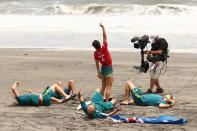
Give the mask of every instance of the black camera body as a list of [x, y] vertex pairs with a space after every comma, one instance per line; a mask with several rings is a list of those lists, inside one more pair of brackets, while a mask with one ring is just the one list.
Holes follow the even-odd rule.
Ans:
[[149, 36], [148, 35], [144, 35], [141, 37], [133, 37], [131, 40], [132, 43], [134, 43], [134, 48], [139, 49], [140, 48], [142, 50], [146, 47], [149, 42]]
[[140, 67], [136, 67], [134, 68], [139, 68], [141, 72], [147, 73], [145, 72], [147, 72], [149, 68], [149, 64], [148, 61], [144, 61], [144, 49], [147, 45], [149, 42], [149, 36], [148, 35], [144, 35], [141, 37], [133, 37], [131, 40], [132, 43], [134, 43], [134, 48], [139, 49], [140, 47], [141, 51], [141, 63]]

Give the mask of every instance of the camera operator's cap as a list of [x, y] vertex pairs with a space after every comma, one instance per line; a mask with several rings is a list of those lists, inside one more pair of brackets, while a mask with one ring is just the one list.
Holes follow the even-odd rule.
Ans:
[[158, 36], [159, 35], [150, 35], [150, 39], [155, 40]]

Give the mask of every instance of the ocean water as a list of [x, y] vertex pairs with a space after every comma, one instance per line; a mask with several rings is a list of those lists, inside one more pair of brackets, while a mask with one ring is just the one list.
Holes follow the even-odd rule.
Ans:
[[[106, 28], [109, 46], [110, 50], [125, 51], [135, 51], [131, 42], [130, 39], [135, 36], [150, 35], [158, 35], [165, 38], [168, 42], [171, 51], [184, 52], [197, 52], [196, 35], [197, 37], [197, 0], [27, 0], [0, 0], [0, 47], [13, 48], [47, 48], [70, 49], [88, 49], [86, 50], [92, 49], [91, 42], [95, 39], [102, 40], [102, 32], [98, 22], [102, 22]], [[148, 48], [150, 48], [149, 44]]]

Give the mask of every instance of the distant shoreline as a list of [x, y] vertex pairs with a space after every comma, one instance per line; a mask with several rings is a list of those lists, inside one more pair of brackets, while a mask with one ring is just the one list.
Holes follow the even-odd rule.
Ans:
[[[75, 51], [73, 52], [78, 51], [82, 51], [86, 52], [93, 51], [95, 50], [92, 48], [73, 48], [57, 47], [59, 48], [51, 47], [0, 47], [0, 50], [4, 49], [8, 50], [12, 49], [10, 50], [14, 49], [12, 50], [32, 50], [41, 51], [39, 50], [44, 51], [42, 50], [47, 51]], [[170, 53], [175, 53], [186, 54], [184, 53], [189, 54], [197, 54], [197, 49], [170, 49]], [[110, 48], [108, 49], [112, 52], [132, 52], [137, 53], [135, 52], [140, 52], [140, 49], [128, 48]]]

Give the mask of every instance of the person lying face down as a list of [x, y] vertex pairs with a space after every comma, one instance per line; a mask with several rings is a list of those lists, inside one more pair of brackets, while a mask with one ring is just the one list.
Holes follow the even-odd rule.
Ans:
[[[154, 94], [142, 94], [140, 89], [135, 87], [133, 83], [129, 81], [127, 81], [125, 87], [125, 98], [123, 102], [120, 103], [122, 104], [126, 104], [124, 105], [130, 104], [134, 104], [142, 106], [157, 106], [161, 108], [167, 108], [173, 106], [175, 104], [175, 100], [174, 96], [172, 99], [170, 95], [166, 95], [165, 97]], [[133, 100], [129, 101], [129, 99], [130, 93], [131, 93]]]
[[111, 102], [104, 103], [103, 101], [103, 97], [100, 93], [100, 90], [98, 89], [96, 89], [96, 91], [92, 97], [91, 103], [90, 105], [86, 105], [86, 104], [83, 100], [81, 93], [81, 89], [78, 94], [78, 98], [81, 104], [83, 110], [86, 114], [87, 115], [89, 116], [87, 117], [96, 118], [107, 118], [105, 117], [110, 116], [116, 113], [122, 109], [120, 105], [119, 108], [115, 109], [114, 111], [107, 114], [105, 114], [107, 110], [113, 109], [114, 105], [116, 104], [116, 100], [112, 100]]
[[[32, 93], [30, 94], [19, 95], [19, 94], [16, 89], [17, 86], [19, 86], [19, 83], [17, 82], [15, 83], [14, 83], [12, 87], [12, 91], [15, 97], [14, 102], [19, 105], [22, 106], [49, 106], [51, 103], [51, 101], [55, 101], [59, 103], [60, 103], [64, 102], [70, 98], [70, 96], [64, 93], [64, 92], [60, 86], [58, 84], [54, 84], [47, 89], [41, 94], [37, 94], [32, 92], [33, 91], [29, 91]], [[64, 96], [64, 99], [58, 99], [53, 96], [57, 95], [54, 93], [57, 92], [63, 96]]]

